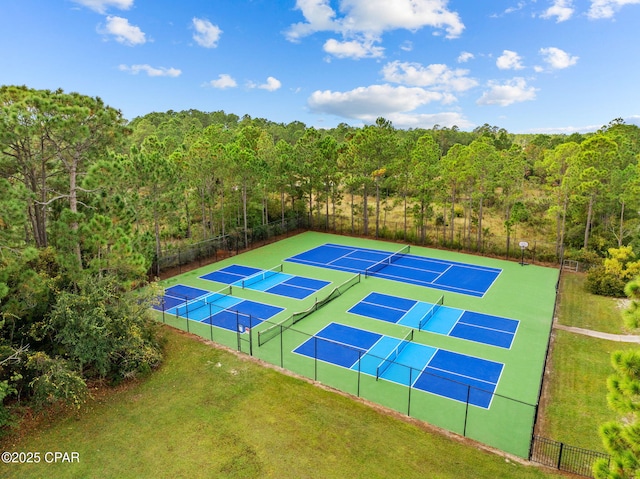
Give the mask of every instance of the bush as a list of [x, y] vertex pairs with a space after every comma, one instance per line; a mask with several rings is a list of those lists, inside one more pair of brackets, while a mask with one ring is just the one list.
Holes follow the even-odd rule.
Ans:
[[11, 414], [9, 410], [4, 404], [4, 399], [12, 394], [14, 394], [18, 391], [9, 383], [8, 379], [4, 381], [0, 381], [0, 438], [5, 427], [10, 425], [12, 418]]
[[618, 276], [607, 271], [603, 264], [591, 269], [587, 274], [587, 278], [585, 284], [585, 289], [592, 294], [615, 297], [627, 297], [624, 291], [625, 281]]

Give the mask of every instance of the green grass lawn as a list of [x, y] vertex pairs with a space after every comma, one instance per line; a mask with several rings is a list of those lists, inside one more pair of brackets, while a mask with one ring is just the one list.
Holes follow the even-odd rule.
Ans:
[[558, 320], [560, 324], [614, 334], [625, 334], [630, 333], [625, 328], [621, 318], [621, 305], [623, 301], [618, 299], [594, 295], [585, 291], [584, 286], [586, 279], [586, 274], [580, 273], [564, 273], [562, 277], [560, 292], [560, 302], [558, 312]]
[[548, 390], [549, 400], [539, 418], [540, 435], [574, 446], [605, 452], [598, 431], [600, 425], [606, 421], [616, 419], [615, 413], [608, 408], [606, 398], [607, 391], [606, 378], [613, 372], [610, 363], [610, 356], [613, 351], [626, 347], [621, 343], [603, 340], [559, 330], [555, 334], [555, 343], [551, 361], [552, 372]]
[[[603, 340], [556, 329], [552, 354], [550, 359], [551, 373], [547, 380], [546, 401], [539, 417], [538, 434], [575, 446], [605, 452], [598, 432], [600, 424], [617, 418], [616, 414], [608, 408], [606, 399], [607, 389], [606, 384], [607, 378], [613, 371], [610, 361], [612, 351], [639, 347], [635, 344]], [[616, 334], [628, 333], [623, 327], [619, 300], [589, 294], [584, 289], [585, 274], [565, 273], [561, 277], [560, 302], [557, 313], [560, 324]]]
[[109, 393], [101, 399], [89, 401], [78, 414], [63, 415], [20, 439], [6, 438], [1, 448], [6, 451], [48, 451], [79, 452], [80, 462], [73, 464], [2, 465], [0, 476], [10, 478], [174, 478], [179, 477], [200, 478], [390, 478], [530, 478], [559, 477], [536, 468], [526, 466], [426, 430], [418, 425], [393, 417], [355, 400], [265, 367], [246, 357], [215, 348], [192, 337], [167, 328], [163, 332], [167, 340], [165, 362], [159, 371], [121, 391]]

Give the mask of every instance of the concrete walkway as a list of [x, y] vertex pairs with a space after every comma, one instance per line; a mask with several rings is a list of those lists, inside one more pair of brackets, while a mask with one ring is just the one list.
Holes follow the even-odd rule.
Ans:
[[622, 335], [605, 333], [581, 328], [566, 326], [556, 323], [554, 323], [554, 329], [558, 329], [567, 331], [588, 336], [612, 341], [624, 342], [629, 343], [636, 343], [640, 344], [640, 336], [632, 335]]

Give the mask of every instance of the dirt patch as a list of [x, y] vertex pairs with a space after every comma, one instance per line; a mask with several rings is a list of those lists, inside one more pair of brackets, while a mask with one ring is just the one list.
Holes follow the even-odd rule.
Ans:
[[616, 305], [617, 309], [622, 310], [628, 310], [631, 305], [631, 300], [627, 298], [620, 298], [616, 300]]

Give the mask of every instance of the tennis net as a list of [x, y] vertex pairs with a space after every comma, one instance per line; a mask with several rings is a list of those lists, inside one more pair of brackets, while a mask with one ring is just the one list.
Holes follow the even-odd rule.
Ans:
[[279, 323], [274, 324], [262, 331], [258, 332], [258, 345], [261, 346], [270, 340], [283, 333], [284, 330], [289, 328], [319, 309], [331, 301], [340, 296], [349, 289], [359, 283], [361, 278], [359, 273], [352, 277], [331, 291], [331, 293], [321, 300], [316, 299], [314, 303], [305, 311], [295, 313]]
[[414, 332], [413, 328], [403, 339], [391, 352], [376, 369], [376, 380], [378, 380], [382, 375], [396, 360], [403, 350], [409, 343], [413, 341]]
[[279, 264], [279, 265], [268, 270], [265, 270], [247, 277], [241, 281], [241, 285], [242, 289], [253, 284], [263, 281], [283, 271], [283, 264]]
[[228, 296], [232, 293], [232, 286], [230, 285], [220, 290], [192, 300], [187, 302], [183, 305], [176, 307], [175, 315], [189, 318], [189, 313], [212, 304]]
[[435, 315], [443, 304], [444, 302], [444, 296], [443, 294], [419, 322], [418, 329], [420, 331], [422, 331], [426, 325]]
[[380, 261], [365, 269], [365, 277], [371, 276], [385, 267], [395, 262], [405, 255], [409, 253], [410, 249], [410, 245], [406, 245], [405, 247], [386, 258]]

